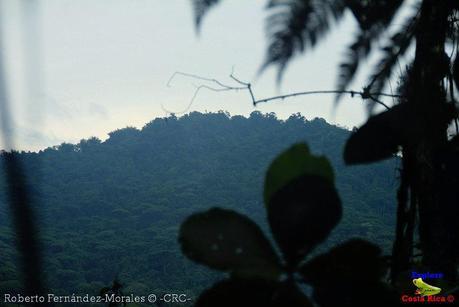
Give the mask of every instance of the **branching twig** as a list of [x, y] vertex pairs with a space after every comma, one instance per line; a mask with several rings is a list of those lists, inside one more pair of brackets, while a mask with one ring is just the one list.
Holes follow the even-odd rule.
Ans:
[[222, 91], [233, 91], [246, 90], [249, 92], [253, 105], [256, 106], [260, 103], [264, 103], [276, 100], [282, 100], [293, 97], [317, 94], [338, 94], [342, 93], [351, 95], [351, 97], [358, 96], [365, 100], [369, 99], [381, 105], [386, 109], [390, 109], [390, 107], [379, 99], [375, 98], [375, 96], [391, 97], [400, 98], [401, 96], [399, 95], [383, 93], [370, 93], [367, 88], [362, 91], [346, 90], [325, 90], [305, 91], [275, 96], [256, 100], [251, 83], [241, 81], [241, 80], [234, 76], [233, 72], [228, 76], [240, 86], [233, 86], [223, 83], [216, 79], [203, 77], [198, 75], [181, 72], [175, 72], [168, 81], [167, 86], [170, 87], [173, 79], [178, 75], [208, 82], [216, 84], [219, 87], [213, 87], [206, 85], [201, 85], [196, 87], [196, 90], [193, 95], [190, 102], [184, 110], [180, 112], [171, 112], [162, 107], [165, 112], [179, 114], [188, 111], [201, 89], [206, 89], [217, 92]]
[[173, 112], [165, 108], [163, 104], [161, 104], [161, 108], [166, 112], [172, 114], [181, 114], [185, 113], [189, 110], [198, 94], [202, 89], [206, 89], [217, 92], [234, 90], [235, 91], [248, 89], [246, 84], [244, 84], [244, 87], [235, 87], [226, 85], [215, 79], [207, 78], [200, 76], [192, 74], [181, 72], [175, 72], [167, 82], [167, 86], [170, 87], [173, 80], [177, 75], [188, 77], [195, 79], [204, 81], [214, 83], [218, 86], [220, 86], [219, 88], [206, 85], [202, 85], [196, 86], [195, 85], [196, 89], [191, 99], [186, 108], [181, 111], [177, 112]]
[[177, 75], [181, 75], [187, 77], [200, 80], [214, 83], [221, 87], [221, 88], [229, 90], [236, 90], [245, 89], [247, 84], [241, 83], [245, 86], [243, 87], [234, 87], [226, 85], [222, 83], [216, 79], [207, 78], [200, 76], [192, 74], [177, 71], [172, 75], [167, 84], [169, 88], [173, 80]]

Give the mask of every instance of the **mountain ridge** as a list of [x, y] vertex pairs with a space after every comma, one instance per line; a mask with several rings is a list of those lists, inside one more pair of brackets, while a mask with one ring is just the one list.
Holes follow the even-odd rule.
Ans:
[[[323, 154], [329, 158], [335, 170], [337, 185], [344, 207], [344, 218], [332, 235], [326, 247], [352, 237], [363, 237], [379, 244], [385, 249], [389, 248], [392, 238], [396, 183], [395, 172], [397, 163], [396, 159], [369, 166], [346, 167], [342, 159], [342, 149], [350, 131], [329, 124], [323, 119], [307, 120], [298, 114], [280, 122], [273, 114], [252, 113], [249, 117], [231, 116], [224, 112], [206, 114], [193, 112], [179, 118], [174, 116], [153, 120], [140, 129], [129, 127], [112, 131], [104, 142], [96, 138], [85, 139], [74, 145], [66, 143], [40, 151], [16, 153], [27, 170], [29, 185], [33, 187], [34, 205], [39, 216], [46, 270], [50, 288], [57, 293], [93, 293], [117, 277], [134, 291], [181, 289], [195, 293], [200, 290], [199, 285], [221, 276], [192, 263], [183, 257], [176, 242], [178, 226], [189, 214], [216, 206], [237, 210], [251, 217], [266, 230], [264, 207], [262, 203], [262, 189], [265, 170], [276, 155], [294, 143], [306, 142], [314, 154]], [[9, 214], [4, 193], [0, 193], [0, 248], [10, 251], [4, 255], [0, 268], [0, 291], [10, 291], [20, 287], [12, 232], [7, 222]], [[5, 192], [6, 183], [1, 179], [0, 192]]]

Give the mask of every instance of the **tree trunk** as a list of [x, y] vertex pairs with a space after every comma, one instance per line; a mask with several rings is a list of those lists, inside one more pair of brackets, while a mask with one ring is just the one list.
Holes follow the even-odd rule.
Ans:
[[454, 279], [456, 271], [447, 241], [448, 235], [445, 230], [446, 204], [441, 201], [441, 163], [438, 158], [442, 149], [446, 147], [447, 139], [448, 114], [445, 88], [443, 82], [448, 68], [446, 64], [445, 44], [448, 21], [448, 10], [446, 1], [430, 0], [424, 0], [421, 9], [419, 29], [416, 35], [416, 53], [411, 77], [412, 81], [411, 91], [408, 97], [408, 103], [413, 116], [410, 125], [414, 125], [416, 131], [406, 149], [413, 154], [407, 155], [413, 159], [409, 164], [414, 166], [409, 175], [411, 179], [411, 195], [416, 195], [419, 218], [419, 227], [420, 243], [423, 254], [423, 263], [427, 269], [444, 273], [448, 279]]

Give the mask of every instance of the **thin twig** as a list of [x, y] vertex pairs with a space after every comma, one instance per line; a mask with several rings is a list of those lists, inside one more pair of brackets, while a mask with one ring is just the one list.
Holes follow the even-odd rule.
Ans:
[[167, 86], [170, 87], [173, 80], [177, 75], [181, 75], [183, 76], [192, 78], [204, 81], [211, 82], [215, 83], [223, 88], [225, 88], [229, 90], [232, 90], [245, 89], [245, 87], [233, 87], [222, 83], [216, 79], [213, 79], [200, 76], [183, 72], [177, 71], [171, 77], [167, 83]]
[[249, 92], [252, 100], [253, 105], [256, 106], [256, 102], [257, 104], [255, 97], [253, 93], [252, 88], [250, 83], [243, 82], [239, 80], [239, 79], [234, 76], [233, 71], [230, 76], [230, 78], [231, 78], [241, 85], [244, 85]]
[[195, 79], [199, 80], [213, 83], [220, 87], [220, 88], [208, 86], [209, 85], [202, 85], [196, 86], [195, 85], [196, 89], [191, 99], [186, 107], [181, 111], [173, 112], [165, 108], [161, 102], [161, 107], [166, 113], [173, 114], [183, 114], [187, 112], [191, 107], [193, 103], [199, 92], [203, 89], [205, 89], [217, 92], [235, 90], [233, 91], [246, 90], [247, 88], [247, 84], [243, 84], [243, 87], [236, 87], [227, 85], [223, 83], [216, 79], [203, 77], [198, 75], [177, 71], [171, 76], [167, 83], [167, 87], [171, 87], [172, 82], [178, 75]]
[[201, 89], [205, 89], [218, 92], [223, 91], [233, 91], [246, 90], [249, 92], [253, 105], [256, 106], [260, 103], [264, 103], [276, 100], [282, 100], [293, 97], [317, 94], [349, 94], [352, 96], [350, 97], [359, 96], [364, 100], [369, 99], [381, 105], [386, 109], [390, 109], [390, 107], [379, 99], [375, 98], [380, 96], [398, 98], [402, 97], [399, 95], [384, 93], [370, 93], [366, 89], [362, 91], [346, 90], [323, 90], [305, 91], [269, 97], [261, 99], [256, 99], [252, 87], [251, 83], [242, 81], [236, 77], [232, 71], [229, 77], [240, 86], [233, 86], [223, 83], [216, 79], [204, 77], [197, 75], [176, 71], [171, 77], [167, 83], [167, 86], [170, 87], [173, 79], [178, 75], [187, 77], [216, 84], [219, 87], [213, 87], [206, 85], [197, 86], [195, 91], [189, 103], [185, 109], [179, 112], [172, 112], [166, 109], [161, 105], [165, 112], [177, 114], [184, 113], [188, 111]]
[[196, 89], [191, 99], [186, 107], [182, 111], [174, 112], [169, 110], [165, 108], [163, 104], [161, 102], [161, 107], [166, 113], [173, 114], [183, 114], [187, 112], [191, 107], [198, 94], [202, 89], [206, 89], [217, 92], [227, 91], [234, 90], [240, 90], [237, 88], [216, 88], [205, 85], [198, 85], [200, 86], [196, 86], [195, 85]]
[[[387, 109], [391, 108], [383, 102], [376, 98], [372, 95], [377, 95], [373, 93], [369, 94], [365, 92], [349, 90], [317, 90], [315, 91], [309, 91], [299, 92], [283, 95], [275, 96], [258, 100], [254, 100], [254, 105], [271, 101], [276, 100], [283, 100], [287, 98], [306, 95], [321, 94], [337, 94], [341, 93], [345, 94], [349, 94], [353, 97], [355, 96], [359, 96], [363, 99], [369, 99], [381, 105]], [[383, 94], [386, 96], [390, 96], [390, 94]]]

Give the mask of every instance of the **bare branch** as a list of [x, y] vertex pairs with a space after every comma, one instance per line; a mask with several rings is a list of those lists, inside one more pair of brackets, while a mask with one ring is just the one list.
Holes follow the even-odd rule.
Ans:
[[[363, 99], [369, 99], [381, 105], [387, 109], [390, 109], [390, 107], [378, 99], [374, 98], [374, 93], [369, 94], [365, 92], [349, 90], [318, 90], [314, 91], [309, 91], [299, 92], [283, 95], [275, 96], [254, 101], [254, 105], [257, 105], [259, 103], [263, 103], [275, 100], [283, 100], [287, 98], [299, 96], [318, 94], [336, 94], [340, 93], [345, 94], [350, 94], [352, 98], [355, 96], [359, 96]], [[386, 94], [384, 95], [391, 96], [390, 94]]]
[[161, 102], [161, 107], [166, 113], [173, 114], [183, 114], [187, 112], [189, 110], [197, 96], [200, 90], [205, 89], [207, 89], [213, 91], [219, 92], [223, 91], [238, 90], [237, 88], [216, 88], [205, 85], [198, 85], [200, 86], [196, 86], [196, 89], [190, 101], [186, 107], [182, 111], [174, 112], [165, 108], [163, 104]]
[[172, 114], [184, 114], [189, 110], [198, 94], [202, 89], [205, 89], [217, 92], [234, 90], [235, 91], [248, 89], [246, 84], [244, 84], [244, 87], [236, 87], [225, 84], [216, 79], [208, 78], [193, 74], [186, 73], [178, 71], [171, 76], [167, 83], [167, 87], [171, 87], [171, 83], [176, 76], [182, 76], [204, 81], [213, 83], [220, 87], [213, 87], [206, 85], [202, 85], [196, 86], [195, 84], [196, 89], [191, 99], [186, 108], [181, 111], [176, 112], [172, 112], [172, 111], [165, 108], [163, 104], [161, 104], [161, 108], [167, 113]]
[[237, 82], [238, 83], [246, 87], [247, 87], [251, 84], [249, 83], [243, 82], [236, 78], [233, 73], [230, 75], [230, 79], [231, 78]]
[[248, 83], [240, 81], [239, 79], [234, 76], [234, 67], [233, 70], [230, 76], [230, 78], [231, 78], [235, 81], [241, 85], [244, 85], [249, 92], [252, 100], [253, 105], [256, 106], [257, 102], [255, 98], [254, 94], [252, 90], [251, 83]]
[[222, 83], [216, 79], [213, 79], [204, 77], [197, 75], [196, 75], [178, 71], [173, 74], [167, 83], [167, 86], [170, 87], [173, 79], [178, 75], [179, 75], [191, 78], [214, 83], [223, 88], [225, 88], [229, 90], [231, 89], [232, 90], [245, 89], [245, 87], [233, 87]]
[[261, 99], [256, 99], [252, 87], [251, 83], [242, 81], [236, 77], [232, 71], [229, 77], [240, 86], [234, 86], [223, 83], [216, 79], [203, 77], [198, 75], [181, 72], [175, 72], [168, 81], [167, 86], [170, 87], [172, 80], [178, 75], [213, 83], [219, 87], [212, 87], [204, 84], [196, 87], [196, 90], [191, 100], [185, 109], [180, 112], [172, 112], [166, 109], [162, 106], [163, 110], [169, 113], [179, 114], [187, 112], [193, 103], [198, 94], [201, 89], [205, 89], [217, 92], [226, 91], [233, 91], [246, 90], [249, 92], [253, 105], [256, 106], [260, 103], [270, 102], [276, 100], [282, 100], [293, 97], [318, 94], [349, 94], [353, 97], [358, 96], [364, 100], [369, 99], [379, 104], [385, 108], [390, 110], [390, 107], [379, 99], [375, 98], [380, 96], [400, 98], [402, 96], [398, 95], [385, 93], [369, 93], [367, 88], [362, 91], [344, 90], [323, 90], [305, 91], [269, 97]]

